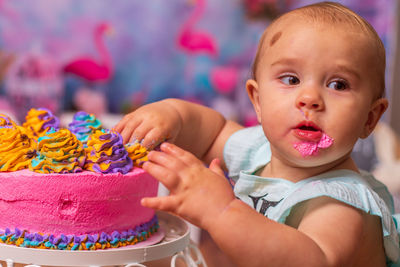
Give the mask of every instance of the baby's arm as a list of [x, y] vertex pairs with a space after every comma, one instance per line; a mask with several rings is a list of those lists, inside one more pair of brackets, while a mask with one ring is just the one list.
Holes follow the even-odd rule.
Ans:
[[364, 266], [386, 266], [383, 246], [382, 233], [379, 217], [367, 214], [343, 203], [330, 198], [319, 198], [311, 201], [305, 205], [304, 214], [296, 228], [267, 219], [254, 211], [244, 203], [239, 200], [232, 202], [227, 211], [221, 215], [208, 231], [218, 245], [231, 256], [238, 265], [243, 266], [289, 266]]
[[161, 151], [154, 151], [149, 154], [149, 162], [144, 163], [143, 168], [165, 185], [171, 192], [169, 196], [142, 199], [142, 204], [148, 207], [168, 211], [184, 218], [209, 232], [212, 238], [225, 253], [239, 266], [364, 266], [384, 266], [385, 260], [382, 244], [382, 234], [379, 218], [365, 213], [338, 201], [328, 198], [320, 198], [305, 203], [296, 215], [292, 218], [293, 226], [284, 225], [268, 219], [235, 197], [230, 186], [218, 165], [218, 161], [213, 161], [209, 168], [204, 167], [203, 163], [191, 154], [171, 144], [165, 143], [161, 145]]
[[211, 158], [222, 158], [223, 145], [228, 137], [234, 132], [242, 128], [239, 124], [231, 121], [227, 121], [221, 114], [214, 110], [204, 106], [176, 99], [168, 99], [161, 101], [146, 105], [125, 116], [114, 128], [121, 133], [124, 142], [142, 141], [143, 145], [149, 148], [153, 148], [162, 142], [167, 140], [190, 152], [209, 163]]

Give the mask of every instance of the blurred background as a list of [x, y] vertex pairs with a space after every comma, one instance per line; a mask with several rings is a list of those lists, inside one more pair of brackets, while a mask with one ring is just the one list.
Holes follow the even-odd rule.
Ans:
[[[245, 92], [244, 83], [250, 74], [250, 68], [261, 33], [271, 20], [281, 13], [297, 7], [318, 1], [302, 0], [152, 0], [146, 1], [134, 0], [104, 1], [92, 0], [21, 0], [17, 1], [0, 0], [0, 109], [7, 109], [21, 121], [30, 107], [46, 107], [59, 114], [76, 110], [85, 110], [98, 116], [127, 113], [144, 104], [169, 97], [176, 97], [204, 104], [215, 108], [228, 117], [247, 125], [255, 124], [255, 117]], [[396, 0], [346, 0], [341, 2], [361, 14], [375, 27], [386, 47], [389, 67], [394, 56]], [[393, 74], [388, 68], [388, 85]], [[391, 86], [387, 87], [387, 95], [391, 97]]]
[[[126, 114], [147, 103], [170, 97], [175, 97], [207, 105], [219, 111], [228, 118], [249, 126], [256, 124], [256, 118], [245, 90], [245, 82], [250, 76], [250, 69], [260, 36], [267, 25], [280, 14], [300, 6], [318, 2], [314, 0], [150, 0], [101, 0], [21, 0], [17, 1], [0, 0], [0, 111], [22, 123], [28, 110], [33, 107], [46, 107], [60, 117], [63, 124], [68, 124], [77, 110], [82, 110], [96, 115], [106, 128], [111, 128]], [[400, 129], [400, 91], [394, 88], [400, 84], [400, 54], [397, 45], [400, 8], [397, 0], [344, 0], [339, 1], [364, 17], [373, 25], [384, 43], [387, 52], [386, 95], [390, 102], [390, 108], [383, 118], [384, 126], [368, 139], [360, 141], [356, 146], [353, 154], [360, 167], [369, 171], [374, 170], [379, 162], [387, 161], [394, 162], [400, 157], [400, 147], [398, 140]], [[391, 168], [389, 174], [400, 173], [400, 166], [394, 173]]]
[[[70, 122], [74, 112], [81, 110], [95, 114], [107, 128], [111, 128], [126, 114], [147, 103], [170, 97], [175, 97], [207, 105], [219, 111], [227, 117], [248, 126], [256, 124], [256, 119], [245, 90], [245, 82], [250, 76], [250, 69], [260, 36], [267, 25], [280, 14], [300, 6], [317, 2], [309, 0], [149, 0], [101, 0], [21, 0], [17, 1], [0, 0], [0, 112], [5, 113], [22, 123], [28, 110], [33, 107], [44, 107], [53, 111], [65, 125]], [[367, 19], [376, 29], [387, 50], [386, 95], [390, 102], [390, 108], [376, 132], [369, 138], [358, 142], [352, 154], [360, 167], [388, 179], [385, 183], [400, 192], [400, 148], [398, 136], [400, 132], [400, 91], [395, 88], [400, 82], [400, 54], [397, 48], [399, 41], [400, 8], [397, 0], [344, 0], [340, 3], [349, 7]]]
[[[280, 14], [294, 8], [319, 1], [303, 0], [135, 0], [56, 0], [0, 0], [0, 113], [5, 113], [22, 123], [28, 110], [33, 107], [45, 107], [57, 114], [65, 126], [79, 109], [96, 115], [106, 127], [111, 128], [126, 114], [147, 103], [170, 97], [175, 97], [203, 104], [218, 110], [227, 117], [248, 126], [256, 124], [256, 118], [246, 94], [244, 83], [250, 76], [250, 69], [260, 36], [267, 25]], [[386, 184], [394, 195], [398, 212], [400, 205], [400, 144], [398, 136], [400, 132], [400, 93], [398, 89], [400, 82], [400, 62], [399, 43], [400, 8], [397, 0], [345, 0], [339, 1], [364, 17], [375, 27], [387, 50], [386, 95], [390, 102], [390, 108], [374, 134], [356, 145], [353, 155], [360, 168], [371, 171]]]

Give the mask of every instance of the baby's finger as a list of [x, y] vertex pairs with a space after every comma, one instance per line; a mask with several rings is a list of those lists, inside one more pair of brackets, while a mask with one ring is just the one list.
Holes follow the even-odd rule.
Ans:
[[188, 165], [198, 164], [202, 164], [200, 160], [196, 158], [193, 154], [173, 144], [166, 142], [165, 142], [161, 144], [160, 149], [167, 154], [173, 156], [174, 158], [178, 158], [183, 162]]
[[125, 127], [126, 121], [124, 119], [126, 118], [124, 118], [120, 120], [117, 124], [112, 127], [112, 129], [116, 130], [117, 132], [121, 132], [124, 127]]
[[173, 172], [178, 172], [184, 168], [186, 168], [186, 164], [181, 160], [178, 158], [161, 151], [153, 151], [155, 150], [148, 152], [148, 157], [149, 161], [150, 161], [164, 167], [165, 168], [172, 171]]
[[221, 167], [220, 164], [220, 159], [216, 158], [212, 160], [209, 166], [209, 169], [216, 173], [217, 174], [223, 176], [225, 176], [224, 172]]
[[142, 198], [141, 203], [142, 206], [147, 207], [153, 209], [161, 210], [175, 213], [176, 209], [178, 208], [180, 203], [179, 203], [178, 199], [174, 196], [162, 196], [160, 197]]
[[124, 143], [132, 142], [132, 139], [134, 139], [133, 134], [135, 130], [141, 123], [141, 121], [139, 120], [129, 119], [125, 119], [129, 117], [127, 115], [119, 124], [114, 127], [114, 129], [120, 133], [123, 139]]
[[124, 116], [113, 128], [114, 129], [119, 132], [120, 132], [125, 128], [127, 124], [132, 121], [133, 117], [132, 118], [131, 114], [128, 114]]
[[117, 130], [115, 131], [120, 132], [125, 128], [126, 122], [127, 121], [123, 121], [123, 118], [122, 120], [117, 123], [117, 124], [112, 127], [112, 129]]
[[118, 132], [121, 132], [124, 127], [124, 124], [121, 123], [121, 120], [120, 122], [113, 126], [112, 129]]
[[148, 150], [152, 150], [153, 149], [168, 138], [168, 134], [162, 132], [161, 130], [154, 128], [148, 132], [143, 140], [142, 145], [148, 149]]
[[131, 142], [133, 131], [135, 129], [133, 129], [129, 127], [125, 127], [125, 129], [124, 127], [120, 133], [124, 144], [129, 143], [127, 142]]
[[142, 122], [141, 124], [136, 127], [135, 128], [132, 134], [132, 136], [136, 139], [134, 140], [129, 141], [132, 142], [136, 141], [142, 143], [140, 144], [144, 146], [147, 148], [144, 144], [144, 140], [147, 140], [148, 144], [152, 142], [148, 140], [152, 137], [148, 137], [148, 135], [154, 128], [154, 126], [153, 125], [148, 123]]
[[172, 192], [175, 192], [175, 189], [178, 187], [180, 179], [172, 172], [164, 167], [149, 161], [146, 161], [142, 166], [142, 168], [146, 171], [165, 186], [166, 188]]

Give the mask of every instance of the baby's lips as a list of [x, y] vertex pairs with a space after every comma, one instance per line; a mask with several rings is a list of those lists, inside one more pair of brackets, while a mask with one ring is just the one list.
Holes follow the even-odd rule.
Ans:
[[317, 142], [321, 139], [323, 135], [322, 131], [317, 130], [317, 131], [301, 129], [300, 128], [296, 128], [295, 130], [294, 128], [294, 132], [297, 137], [302, 140], [312, 142]]
[[322, 137], [323, 136], [323, 132], [321, 128], [313, 122], [308, 120], [304, 120], [294, 127], [294, 134], [300, 139], [304, 141], [311, 142], [318, 142]]

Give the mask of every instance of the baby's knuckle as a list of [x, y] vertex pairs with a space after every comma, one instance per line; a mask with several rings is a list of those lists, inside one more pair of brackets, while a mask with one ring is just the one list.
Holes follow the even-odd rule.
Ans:
[[167, 173], [165, 176], [165, 180], [169, 187], [172, 188], [176, 186], [177, 182], [176, 176], [170, 173]]

